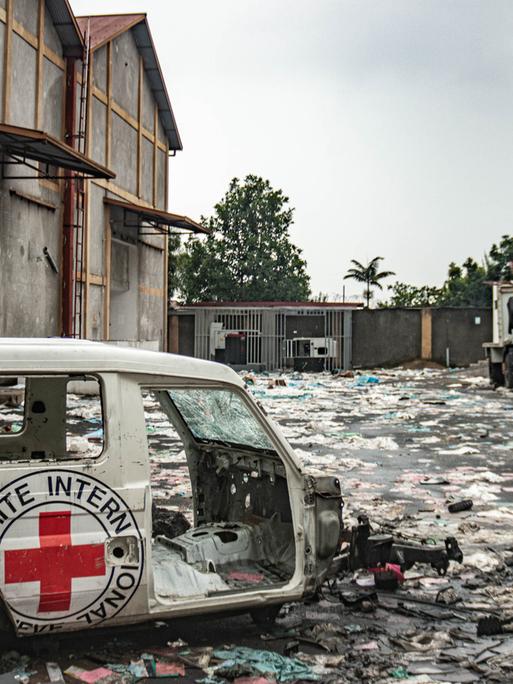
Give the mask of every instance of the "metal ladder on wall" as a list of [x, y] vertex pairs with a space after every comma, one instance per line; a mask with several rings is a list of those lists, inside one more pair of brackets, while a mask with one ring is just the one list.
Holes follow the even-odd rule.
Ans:
[[[86, 274], [84, 270], [85, 254], [85, 241], [86, 203], [87, 199], [86, 194], [85, 179], [83, 174], [74, 174], [75, 192], [73, 244], [74, 263], [72, 333], [73, 338], [85, 337], [83, 309], [86, 284]], [[77, 139], [76, 148], [84, 155], [86, 150], [87, 109], [90, 47], [90, 33], [88, 24], [85, 39], [86, 48], [84, 58], [82, 62], [78, 128], [75, 138]]]

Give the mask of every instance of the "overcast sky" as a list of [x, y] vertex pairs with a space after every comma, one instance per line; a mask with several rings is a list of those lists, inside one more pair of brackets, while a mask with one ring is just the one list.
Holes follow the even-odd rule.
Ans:
[[[385, 257], [384, 267], [395, 271], [399, 280], [419, 284], [441, 284], [450, 260], [462, 261], [468, 254], [480, 259], [494, 240], [513, 230], [513, 1], [501, 0], [71, 0], [76, 14], [147, 12], [185, 149], [171, 161], [170, 210], [196, 218], [209, 212], [223, 195], [231, 178], [252, 173], [264, 176], [287, 194], [296, 209], [292, 237], [306, 257], [314, 292], [340, 293], [350, 259], [366, 260], [378, 255]], [[359, 285], [345, 281], [350, 292], [361, 294]]]

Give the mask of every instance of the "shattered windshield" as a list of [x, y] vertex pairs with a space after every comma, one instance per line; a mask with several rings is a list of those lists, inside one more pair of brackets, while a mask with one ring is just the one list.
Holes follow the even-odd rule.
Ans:
[[229, 390], [223, 389], [179, 389], [168, 390], [168, 394], [191, 432], [196, 439], [204, 441], [213, 441], [246, 446], [259, 449], [273, 449], [271, 442], [256, 419], [250, 412], [239, 395]]

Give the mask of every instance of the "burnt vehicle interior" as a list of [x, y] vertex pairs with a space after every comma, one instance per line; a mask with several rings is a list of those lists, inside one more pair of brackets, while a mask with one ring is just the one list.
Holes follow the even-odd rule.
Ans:
[[143, 392], [150, 461], [153, 504], [153, 526], [152, 557], [155, 596], [162, 603], [197, 596], [271, 588], [286, 584], [295, 570], [295, 545], [291, 510], [285, 468], [263, 428], [237, 391], [221, 388], [154, 388]]

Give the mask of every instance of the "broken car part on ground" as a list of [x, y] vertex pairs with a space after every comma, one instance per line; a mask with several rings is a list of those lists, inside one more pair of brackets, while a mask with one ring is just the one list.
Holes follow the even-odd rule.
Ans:
[[[476, 681], [486, 672], [491, 681], [504, 681], [509, 643], [506, 623], [498, 636], [477, 636], [477, 620], [492, 615], [507, 619], [510, 591], [507, 527], [509, 504], [506, 445], [513, 435], [505, 428], [504, 410], [508, 410], [508, 395], [492, 392], [479, 371], [393, 370], [354, 378], [325, 375], [286, 376], [285, 383], [271, 383], [265, 375], [254, 376], [249, 388], [265, 410], [280, 425], [309, 472], [340, 481], [345, 502], [346, 528], [359, 530], [361, 550], [379, 534], [380, 568], [352, 570], [332, 579], [317, 574], [318, 597], [299, 603], [287, 599], [275, 625], [255, 626], [243, 615], [223, 619], [203, 617], [170, 622], [166, 619], [132, 631], [90, 632], [85, 644], [70, 646], [64, 635], [56, 658], [64, 672], [72, 664], [89, 672], [99, 667], [125, 668], [149, 653], [172, 669], [180, 661], [186, 669], [181, 681], [235, 681], [246, 676], [278, 681], [310, 681], [310, 675], [321, 681], [392, 681], [415, 677], [414, 681]], [[233, 598], [273, 584], [264, 563], [221, 563], [215, 572], [204, 565], [206, 554], [198, 556], [186, 543], [194, 527], [191, 483], [182, 438], [168, 420], [164, 404], [144, 389], [145, 429], [151, 467], [154, 535], [152, 545], [160, 551], [160, 536], [179, 542], [168, 546], [178, 559], [206, 575], [218, 575], [230, 588], [222, 594], [226, 609], [240, 611]], [[69, 393], [67, 402], [73, 434], [68, 439], [83, 460], [94, 446], [103, 448], [102, 428], [93, 410], [94, 398]], [[445, 576], [437, 565], [446, 553], [458, 555], [458, 548], [444, 542], [456, 537], [465, 553], [463, 564], [451, 563]], [[408, 569], [402, 551], [419, 545], [428, 563]], [[449, 513], [447, 505], [472, 497], [472, 510]], [[286, 656], [282, 671], [271, 667], [273, 652]], [[12, 407], [10, 429], [17, 430], [21, 415]], [[354, 558], [355, 544], [350, 567], [371, 564]], [[92, 501], [101, 507], [105, 502], [97, 490]], [[187, 642], [178, 649], [167, 645], [181, 638]], [[341, 549], [346, 552], [351, 539], [343, 534]], [[383, 549], [392, 548], [391, 536], [398, 553], [383, 555]], [[44, 661], [32, 658], [31, 667], [38, 669]], [[309, 670], [293, 670], [302, 662]], [[192, 663], [201, 661], [202, 668], [194, 670]], [[285, 679], [288, 666], [294, 679]], [[126, 554], [135, 553], [128, 543]]]

